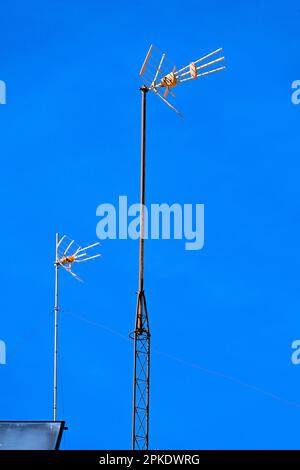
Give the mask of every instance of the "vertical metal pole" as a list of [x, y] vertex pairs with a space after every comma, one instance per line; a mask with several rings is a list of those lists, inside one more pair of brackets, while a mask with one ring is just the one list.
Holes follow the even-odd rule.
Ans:
[[[139, 251], [139, 293], [143, 293], [144, 289], [144, 226], [145, 228], [144, 221], [145, 193], [145, 185], [146, 163], [146, 95], [149, 90], [145, 87], [141, 87], [142, 97], [141, 125], [141, 151], [140, 174], [140, 228]], [[142, 320], [141, 316], [142, 310], [142, 299], [140, 299], [138, 313], [138, 323], [137, 327], [140, 331], [142, 328]]]
[[58, 312], [59, 308], [58, 299], [58, 271], [59, 267], [58, 260], [58, 248], [59, 236], [56, 232], [56, 247], [55, 270], [55, 294], [54, 317], [54, 375], [53, 380], [54, 378], [53, 387], [53, 421], [56, 421], [57, 417], [57, 366], [58, 360], [57, 362], [58, 356]]
[[135, 325], [135, 329], [132, 336], [134, 340], [134, 369], [133, 392], [132, 436], [132, 449], [148, 450], [149, 426], [149, 385], [150, 363], [150, 336], [147, 307], [144, 291], [144, 247], [145, 225], [144, 220], [145, 210], [145, 185], [146, 163], [146, 95], [148, 91], [148, 87], [142, 87], [141, 132], [140, 195], [140, 228], [139, 251], [139, 276]]

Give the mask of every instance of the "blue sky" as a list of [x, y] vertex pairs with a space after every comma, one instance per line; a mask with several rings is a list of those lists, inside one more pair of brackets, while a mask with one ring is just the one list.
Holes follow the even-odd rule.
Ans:
[[[1, 56], [0, 79], [7, 83], [7, 105], [0, 106], [1, 144], [1, 305], [0, 338], [7, 344], [7, 365], [1, 366], [0, 413], [1, 420], [52, 419], [52, 322], [55, 232], [71, 234], [81, 245], [96, 239], [96, 207], [103, 202], [117, 203], [119, 195], [127, 195], [130, 203], [138, 202], [140, 123], [139, 69], [151, 41], [161, 49], [179, 66], [223, 45], [226, 57], [227, 71], [177, 89], [176, 105], [187, 117], [182, 121], [154, 96], [148, 96], [147, 202], [205, 203], [205, 245], [202, 251], [184, 251], [184, 241], [146, 241], [145, 285], [152, 333], [150, 448], [256, 449], [299, 448], [300, 368], [291, 363], [291, 342], [300, 338], [299, 255], [299, 108], [291, 103], [291, 83], [299, 78], [299, 3], [294, 0], [283, 2], [259, 1], [177, 1], [153, 7], [153, 1], [26, 1], [1, 2]], [[60, 356], [59, 418], [67, 420], [69, 428], [63, 441], [64, 449], [129, 448], [131, 435], [132, 343], [126, 338], [134, 323], [137, 282], [138, 243], [130, 240], [106, 240], [101, 247], [103, 259], [79, 268], [85, 283], [79, 284], [65, 272], [61, 273]]]

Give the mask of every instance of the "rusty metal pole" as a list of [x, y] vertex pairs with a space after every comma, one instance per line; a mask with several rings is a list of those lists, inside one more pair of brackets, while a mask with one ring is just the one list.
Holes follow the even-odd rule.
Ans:
[[148, 91], [147, 87], [141, 87], [142, 99], [141, 122], [141, 157], [140, 180], [140, 228], [139, 251], [139, 277], [135, 323], [135, 329], [131, 336], [134, 340], [134, 369], [133, 392], [132, 440], [132, 446], [133, 450], [147, 450], [149, 441], [149, 396], [150, 374], [150, 333], [146, 300], [144, 290], [144, 249], [145, 223], [144, 222], [146, 166], [146, 96]]
[[[144, 288], [144, 231], [145, 227], [144, 220], [145, 194], [145, 185], [146, 163], [146, 96], [148, 90], [145, 86], [141, 88], [142, 96], [142, 103], [141, 126], [141, 154], [140, 177], [140, 228], [139, 251], [139, 292], [143, 292]], [[142, 309], [140, 305], [139, 311], [137, 328], [140, 330], [142, 329], [142, 319], [141, 317]]]

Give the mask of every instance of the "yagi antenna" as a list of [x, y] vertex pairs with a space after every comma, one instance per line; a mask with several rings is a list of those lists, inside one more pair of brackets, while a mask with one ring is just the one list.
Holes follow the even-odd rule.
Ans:
[[[159, 51], [152, 45], [151, 45], [145, 59], [140, 72], [140, 76], [144, 78], [144, 84], [148, 91], [152, 91], [174, 111], [179, 115], [182, 116], [180, 112], [167, 100], [168, 95], [175, 96], [172, 90], [178, 85], [189, 80], [193, 80], [224, 70], [226, 66], [215, 66], [223, 61], [225, 57], [221, 55], [223, 49], [220, 48], [194, 61], [177, 71], [175, 66], [166, 58], [166, 54]], [[213, 60], [207, 60], [211, 58]]]
[[59, 289], [58, 276], [60, 266], [64, 269], [76, 279], [80, 281], [82, 280], [72, 271], [73, 264], [85, 262], [102, 256], [98, 253], [92, 255], [92, 249], [100, 244], [99, 242], [94, 243], [84, 247], [79, 246], [74, 240], [65, 235], [60, 238], [57, 232], [56, 237], [56, 257], [54, 265], [55, 267], [55, 295], [54, 318], [54, 365], [53, 388], [53, 421], [56, 421], [57, 415], [57, 380], [58, 358], [58, 322], [59, 302], [58, 297]]
[[77, 280], [82, 281], [72, 270], [73, 264], [76, 263], [80, 263], [88, 261], [97, 258], [101, 256], [100, 254], [95, 254], [88, 257], [88, 251], [100, 244], [99, 242], [94, 243], [85, 247], [80, 247], [75, 241], [64, 235], [57, 243], [57, 252], [56, 263], [63, 268]]

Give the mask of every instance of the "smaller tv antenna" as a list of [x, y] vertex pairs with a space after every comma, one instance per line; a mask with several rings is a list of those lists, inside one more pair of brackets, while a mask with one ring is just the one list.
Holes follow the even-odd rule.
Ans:
[[59, 292], [59, 282], [58, 275], [60, 267], [64, 269], [76, 279], [82, 281], [72, 269], [74, 263], [82, 263], [102, 256], [98, 253], [89, 255], [88, 252], [92, 249], [100, 244], [99, 242], [94, 243], [84, 247], [79, 246], [74, 240], [65, 235], [60, 238], [58, 233], [56, 233], [56, 256], [54, 265], [55, 267], [55, 295], [54, 318], [54, 371], [53, 394], [53, 421], [57, 421], [57, 380], [58, 358], [58, 326], [59, 298], [58, 296]]
[[99, 242], [94, 243], [83, 248], [78, 245], [75, 241], [65, 235], [57, 242], [57, 252], [56, 263], [63, 268], [74, 277], [78, 280], [83, 281], [72, 271], [72, 267], [74, 263], [81, 263], [101, 256], [100, 254], [96, 254], [89, 257], [87, 251], [91, 249], [100, 244]]
[[[174, 111], [181, 116], [183, 115], [166, 99], [170, 93], [171, 97], [175, 97], [173, 90], [176, 86], [186, 81], [193, 80], [224, 70], [227, 67], [223, 66], [215, 68], [215, 65], [223, 61], [225, 57], [220, 55], [224, 48], [219, 48], [212, 52], [177, 70], [175, 65], [166, 58], [166, 54], [161, 52], [151, 44], [145, 59], [140, 72], [140, 76], [144, 77], [144, 84], [148, 92], [152, 91], [170, 107]], [[202, 63], [210, 58], [209, 62]]]

